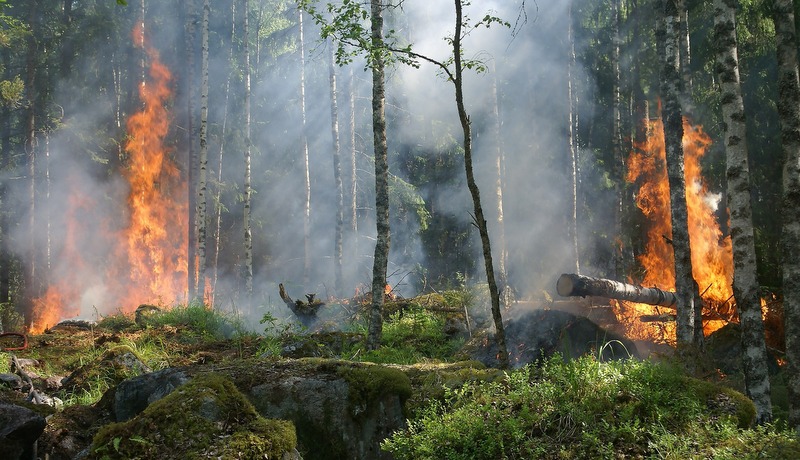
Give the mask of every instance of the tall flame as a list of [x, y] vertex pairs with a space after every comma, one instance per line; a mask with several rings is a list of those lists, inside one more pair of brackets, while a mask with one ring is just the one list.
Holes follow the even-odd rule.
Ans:
[[[705, 304], [717, 306], [717, 311], [725, 307], [732, 308], [732, 287], [733, 264], [730, 238], [723, 235], [716, 217], [720, 196], [711, 194], [703, 177], [700, 161], [712, 143], [701, 127], [692, 125], [684, 118], [684, 146], [686, 195], [693, 275], [700, 289]], [[640, 186], [636, 198], [637, 206], [647, 218], [648, 226], [644, 251], [638, 258], [644, 271], [642, 280], [634, 280], [646, 286], [653, 286], [668, 290], [675, 290], [674, 255], [669, 242], [672, 232], [669, 187], [667, 175], [663, 125], [661, 119], [648, 121], [648, 136], [643, 145], [637, 145], [629, 157], [627, 180]], [[658, 329], [635, 324], [633, 319], [640, 314], [665, 313], [649, 305], [630, 305], [636, 314], [624, 316], [630, 333], [641, 338], [651, 338], [655, 335], [674, 337], [674, 324], [659, 324]], [[724, 325], [721, 319], [704, 322], [704, 332], [708, 333]]]
[[[187, 187], [165, 141], [169, 131], [170, 114], [167, 108], [171, 94], [170, 88], [171, 72], [160, 60], [158, 52], [146, 42], [142, 26], [133, 30], [133, 42], [147, 53], [150, 65], [147, 81], [142, 82], [138, 92], [143, 107], [127, 121], [128, 138], [125, 144], [128, 160], [121, 174], [128, 184], [127, 205], [123, 211], [124, 223], [120, 223], [118, 217], [101, 216], [101, 228], [90, 228], [87, 216], [98, 214], [96, 203], [78, 187], [71, 187], [64, 215], [65, 227], [63, 246], [56, 256], [67, 269], [57, 270], [43, 297], [34, 300], [34, 309], [29, 328], [30, 332], [37, 333], [65, 318], [80, 314], [87, 297], [94, 301], [101, 299], [106, 304], [97, 306], [104, 311], [116, 309], [127, 312], [142, 303], [169, 303], [183, 299], [187, 289], [187, 239], [188, 203], [175, 197], [186, 197]], [[84, 255], [91, 256], [91, 246], [112, 247], [113, 254], [104, 253], [90, 262], [85, 261]]]
[[133, 305], [145, 301], [174, 300], [176, 294], [186, 291], [187, 234], [181, 230], [186, 227], [187, 205], [184, 201], [174, 200], [173, 196], [186, 196], [186, 184], [181, 180], [180, 173], [164, 144], [164, 140], [169, 130], [170, 115], [165, 106], [171, 94], [169, 86], [172, 74], [161, 62], [157, 51], [146, 43], [141, 26], [134, 30], [135, 43], [143, 45], [151, 62], [149, 73], [150, 81], [141, 83], [139, 93], [143, 106], [142, 110], [131, 116], [127, 124], [129, 139], [125, 146], [129, 156], [129, 165], [122, 173], [130, 185], [128, 201], [130, 216], [130, 225], [123, 233], [128, 264], [130, 287], [125, 298], [118, 299], [124, 304]]

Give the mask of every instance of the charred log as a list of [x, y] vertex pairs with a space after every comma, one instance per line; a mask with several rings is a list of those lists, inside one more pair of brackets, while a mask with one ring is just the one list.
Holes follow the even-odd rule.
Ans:
[[290, 310], [300, 321], [303, 325], [308, 326], [316, 320], [318, 309], [326, 304], [316, 298], [316, 294], [306, 294], [305, 296], [308, 301], [306, 302], [292, 299], [286, 292], [283, 284], [279, 283], [279, 294], [281, 298]]
[[648, 288], [606, 279], [588, 277], [575, 274], [562, 274], [557, 281], [557, 290], [558, 294], [565, 297], [572, 296], [594, 296], [667, 307], [676, 308], [677, 298], [674, 292], [666, 291], [656, 288]]

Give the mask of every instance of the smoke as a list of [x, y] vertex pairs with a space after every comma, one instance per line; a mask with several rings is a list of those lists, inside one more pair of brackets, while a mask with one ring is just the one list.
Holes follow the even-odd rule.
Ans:
[[[555, 277], [573, 265], [567, 234], [571, 209], [568, 167], [567, 2], [524, 2], [476, 2], [465, 11], [472, 21], [489, 13], [515, 24], [514, 30], [497, 25], [471, 30], [463, 42], [465, 57], [486, 63], [487, 73], [466, 72], [464, 96], [473, 127], [475, 171], [496, 254], [499, 248], [495, 190], [497, 143], [492, 133], [495, 103], [499, 109], [501, 151], [505, 158], [503, 198], [510, 281], [519, 296], [530, 296], [553, 291]], [[68, 286], [72, 294], [61, 316], [104, 315], [137, 307], [121, 304], [118, 280], [109, 279], [107, 268], [119, 252], [117, 235], [131, 215], [125, 206], [129, 189], [121, 174], [128, 156], [119, 146], [127, 119], [141, 104], [136, 95], [143, 55], [130, 44], [130, 32], [139, 12], [137, 7], [111, 8], [88, 1], [82, 12], [86, 30], [99, 18], [110, 30], [88, 35], [70, 75], [58, 83], [52, 101], [63, 109], [48, 141], [46, 165], [39, 159], [34, 229], [30, 229], [30, 181], [5, 179], [28, 176], [24, 168], [3, 175], [18, 220], [6, 244], [25, 261], [33, 247], [38, 267], [47, 272], [42, 284]], [[291, 3], [270, 1], [254, 5], [250, 15], [252, 78], [252, 128], [253, 228], [256, 301], [262, 309], [250, 313], [257, 319], [267, 309], [288, 316], [276, 292], [281, 281], [295, 296], [315, 292], [320, 298], [334, 294], [334, 249], [336, 193], [333, 175], [328, 57], [328, 44], [318, 42], [319, 28], [306, 16], [305, 112], [311, 186], [310, 283], [304, 284], [304, 196], [297, 13]], [[246, 146], [240, 38], [231, 41], [231, 11], [228, 2], [214, 3], [211, 18], [209, 136], [209, 237], [215, 232], [217, 192], [222, 207], [218, 273], [207, 272], [220, 308], [242, 307], [244, 259], [241, 197]], [[391, 165], [405, 161], [400, 152], [432, 155], [459, 147], [461, 135], [452, 85], [433, 64], [422, 62], [418, 69], [396, 64], [387, 72], [387, 108]], [[351, 297], [358, 285], [370, 285], [375, 231], [370, 99], [371, 77], [362, 60], [354, 62], [358, 234], [346, 233], [344, 260], [345, 285], [337, 295]], [[186, 116], [190, 71], [186, 63], [185, 25], [177, 3], [149, 1], [146, 8], [145, 34], [174, 74], [168, 156], [180, 165], [186, 164], [188, 129]], [[387, 13], [387, 24], [419, 53], [445, 63], [451, 55], [446, 38], [453, 34], [453, 4], [427, 1], [410, 4]], [[393, 201], [392, 249], [388, 280], [403, 295], [412, 296], [421, 285], [419, 272], [441, 255], [427, 253], [420, 236], [424, 219], [408, 202]], [[452, 184], [419, 184], [403, 190], [418, 191], [435, 219], [445, 217], [469, 229], [474, 210], [460, 170]], [[336, 68], [343, 168], [349, 167], [349, 68]], [[452, 269], [480, 279], [485, 275], [476, 230], [461, 249], [471, 251], [472, 264]], [[193, 89], [199, 90], [200, 35], [196, 30]], [[392, 170], [394, 191], [408, 182], [401, 168]], [[143, 299], [139, 302], [186, 302], [185, 293], [176, 293], [175, 298]], [[241, 34], [241, 11], [236, 12], [236, 33]], [[574, 69], [576, 80], [589, 80], [581, 69]], [[209, 243], [208, 258], [212, 262], [217, 244]], [[349, 172], [344, 170], [344, 186], [350, 190]], [[602, 174], [587, 168], [587, 177]], [[496, 81], [497, 100], [491, 90]]]

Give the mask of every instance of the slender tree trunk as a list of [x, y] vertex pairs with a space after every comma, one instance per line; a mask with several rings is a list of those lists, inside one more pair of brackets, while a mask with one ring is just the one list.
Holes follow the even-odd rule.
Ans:
[[303, 183], [305, 192], [303, 220], [304, 261], [303, 270], [304, 286], [310, 285], [311, 258], [311, 199], [310, 166], [308, 147], [306, 113], [305, 86], [305, 48], [304, 31], [303, 10], [298, 8], [299, 34], [300, 72], [300, 105], [302, 122], [301, 129], [301, 152], [303, 168]]
[[678, 0], [678, 26], [679, 30], [678, 34], [680, 62], [680, 67], [683, 89], [683, 93], [686, 98], [684, 110], [688, 113], [690, 113], [692, 90], [693, 85], [691, 75], [691, 60], [689, 26], [689, 17], [687, 5], [687, 0]]
[[779, 93], [777, 103], [781, 126], [781, 141], [784, 152], [783, 189], [783, 201], [782, 212], [783, 220], [781, 241], [783, 261], [784, 322], [785, 328], [789, 410], [789, 424], [800, 436], [800, 79], [798, 71], [797, 43], [794, 15], [794, 6], [792, 0], [773, 0], [773, 19], [776, 31]]
[[575, 1], [571, 0], [569, 10], [568, 26], [569, 56], [567, 72], [567, 92], [569, 108], [568, 113], [568, 138], [570, 161], [571, 193], [571, 215], [568, 230], [571, 248], [571, 257], [574, 262], [574, 272], [581, 274], [578, 229], [579, 231], [578, 216], [579, 203], [578, 199], [579, 185], [579, 163], [577, 142], [576, 138], [577, 132], [577, 106], [575, 90], [574, 71], [576, 64], [576, 56], [574, 43], [573, 10]]
[[623, 150], [622, 109], [620, 59], [620, 43], [621, 39], [619, 31], [621, 19], [621, 0], [612, 0], [612, 18], [613, 28], [611, 61], [613, 72], [612, 105], [613, 120], [612, 133], [612, 146], [615, 192], [613, 249], [615, 277], [620, 280], [625, 274], [623, 255], [624, 248], [623, 229], [623, 223], [625, 162], [626, 154]]
[[358, 257], [359, 238], [358, 235], [358, 205], [357, 194], [358, 190], [357, 183], [357, 160], [356, 137], [356, 125], [355, 121], [356, 115], [356, 91], [355, 76], [352, 64], [349, 73], [349, 142], [350, 152], [349, 156], [350, 164], [350, 187], [349, 206], [348, 213], [350, 222], [349, 227], [352, 233], [352, 254]]
[[337, 297], [342, 293], [343, 287], [343, 276], [342, 272], [343, 258], [344, 201], [344, 193], [342, 177], [340, 144], [339, 131], [339, 118], [337, 101], [336, 72], [334, 49], [333, 43], [329, 41], [329, 73], [331, 104], [331, 130], [333, 146], [333, 169], [336, 192], [336, 216], [334, 246], [334, 261], [335, 283], [334, 291]]
[[203, 0], [202, 29], [202, 50], [200, 112], [199, 167], [196, 226], [197, 230], [197, 286], [196, 297], [202, 303], [205, 299], [206, 244], [207, 228], [206, 220], [207, 200], [206, 196], [207, 190], [208, 134], [209, 67], [209, 19], [210, 9], [209, 0]]
[[383, 0], [370, 0], [371, 8], [371, 45], [373, 50], [372, 75], [373, 84], [372, 93], [372, 110], [375, 175], [376, 215], [377, 238], [374, 251], [372, 289], [372, 303], [366, 348], [372, 350], [379, 348], [382, 334], [384, 291], [386, 281], [390, 241], [389, 196], [388, 189], [388, 152], [385, 111], [385, 65], [383, 55]]
[[[218, 265], [221, 241], [221, 222], [222, 210], [221, 199], [225, 145], [230, 104], [230, 90], [231, 78], [233, 71], [229, 69], [225, 86], [225, 103], [220, 138], [217, 175], [217, 186], [215, 192], [215, 231], [214, 235], [215, 241], [213, 260], [212, 265], [213, 269], [211, 292], [212, 290], [212, 299], [215, 295], [218, 278]], [[234, 45], [236, 34], [236, 2], [232, 2], [231, 7], [231, 25], [230, 46], [228, 60], [229, 63], [233, 63], [234, 53]]]
[[695, 323], [695, 295], [697, 291], [692, 274], [691, 255], [688, 228], [688, 215], [685, 190], [684, 155], [682, 144], [683, 134], [682, 114], [679, 99], [681, 83], [677, 37], [677, 0], [664, 0], [664, 11], [665, 27], [664, 46], [665, 54], [661, 77], [661, 91], [664, 102], [663, 109], [666, 155], [670, 194], [672, 225], [672, 244], [675, 261], [676, 291], [679, 300], [677, 314], [677, 328], [676, 337], [679, 347], [700, 346], [696, 343], [695, 328], [703, 326]]
[[187, 158], [188, 210], [187, 240], [188, 244], [187, 252], [188, 298], [189, 303], [197, 298], [197, 249], [196, 194], [197, 190], [196, 183], [196, 163], [194, 117], [195, 110], [194, 99], [194, 46], [196, 13], [195, 6], [195, 0], [185, 0], [186, 22], [185, 40], [186, 50], [186, 100], [187, 104], [186, 133]]
[[252, 309], [253, 283], [253, 254], [252, 235], [250, 218], [251, 210], [251, 109], [250, 55], [248, 19], [249, 13], [249, 0], [242, 0], [243, 29], [244, 79], [245, 153], [244, 157], [245, 167], [243, 197], [243, 210], [244, 246], [245, 254], [244, 267], [245, 287], [248, 309]]
[[508, 249], [507, 251], [503, 200], [505, 181], [505, 159], [501, 131], [501, 124], [496, 68], [493, 69], [491, 89], [493, 126], [492, 126], [495, 151], [495, 193], [497, 212], [497, 227], [499, 247], [498, 256], [499, 279], [503, 308], [510, 308], [513, 297], [509, 283], [507, 269]]
[[464, 137], [463, 142], [467, 183], [472, 198], [476, 224], [479, 230], [483, 253], [487, 279], [491, 301], [492, 314], [495, 326], [495, 336], [498, 347], [498, 358], [500, 368], [504, 369], [508, 368], [508, 353], [506, 345], [504, 327], [500, 307], [499, 292], [495, 278], [488, 227], [484, 215], [481, 203], [479, 189], [475, 180], [472, 164], [472, 152], [471, 129], [469, 117], [466, 112], [463, 95], [463, 83], [461, 55], [462, 0], [455, 0], [456, 16], [455, 29], [453, 37], [454, 75], [454, 80], [457, 108]]
[[36, 115], [37, 96], [36, 67], [38, 48], [37, 44], [38, 22], [38, 0], [32, 0], [30, 4], [29, 21], [31, 32], [27, 41], [28, 46], [26, 59], [25, 88], [27, 94], [24, 130], [28, 180], [29, 184], [28, 193], [29, 218], [28, 223], [29, 228], [28, 243], [28, 262], [25, 280], [26, 293], [25, 297], [26, 307], [23, 311], [27, 321], [31, 321], [34, 313], [33, 299], [37, 298], [40, 292], [37, 277], [37, 263], [38, 257], [35, 236], [37, 223], [36, 216], [36, 178], [37, 164]]
[[735, 18], [736, 0], [714, 0], [714, 34], [716, 46], [716, 72], [719, 77], [722, 93], [722, 105], [727, 163], [727, 191], [734, 264], [734, 295], [739, 313], [742, 333], [741, 338], [743, 367], [747, 394], [755, 404], [757, 412], [757, 422], [761, 424], [771, 421], [772, 415], [764, 326], [762, 319], [757, 277], [754, 237], [752, 218], [745, 112], [740, 85]]

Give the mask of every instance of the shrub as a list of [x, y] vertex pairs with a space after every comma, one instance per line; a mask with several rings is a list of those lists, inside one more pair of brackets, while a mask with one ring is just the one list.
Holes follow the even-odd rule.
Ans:
[[[511, 373], [501, 382], [469, 384], [447, 392], [444, 401], [435, 401], [419, 412], [406, 429], [395, 433], [383, 443], [383, 448], [399, 459], [504, 459], [539, 458], [543, 459], [647, 457], [668, 458], [708, 458], [724, 452], [726, 458], [759, 450], [741, 439], [761, 440], [762, 446], [780, 441], [783, 451], [796, 452], [798, 442], [779, 430], [763, 428], [766, 434], [758, 438], [753, 431], [739, 428], [741, 407], [734, 407], [728, 412], [710, 410], [708, 406], [709, 387], [697, 384], [675, 367], [644, 361], [629, 360], [601, 363], [590, 356], [567, 362], [557, 355], [536, 367], [529, 366]], [[732, 404], [753, 406], [748, 400], [731, 398]], [[726, 394], [730, 390], [716, 387], [716, 394]]]

